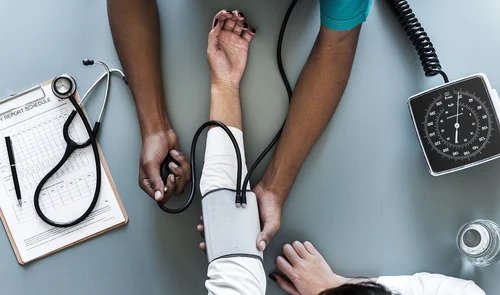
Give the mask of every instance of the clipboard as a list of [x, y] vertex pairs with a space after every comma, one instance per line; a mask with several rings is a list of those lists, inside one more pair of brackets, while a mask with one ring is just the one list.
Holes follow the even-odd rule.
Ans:
[[[120, 195], [114, 182], [100, 146], [98, 145], [101, 167], [101, 180], [107, 188], [101, 187], [99, 199], [104, 198], [104, 203], [109, 202], [106, 206], [113, 206], [113, 208], [103, 214], [101, 222], [97, 221], [93, 223], [79, 227], [79, 225], [65, 229], [55, 228], [44, 224], [48, 231], [57, 232], [54, 239], [47, 242], [50, 246], [45, 249], [38, 249], [37, 255], [23, 255], [22, 252], [26, 253], [26, 247], [21, 248], [19, 235], [15, 231], [22, 227], [13, 221], [12, 214], [9, 204], [8, 198], [0, 199], [0, 217], [16, 258], [19, 264], [24, 265], [29, 262], [37, 260], [98, 236], [103, 234], [111, 230], [127, 224], [129, 220]], [[50, 87], [52, 80], [48, 80], [38, 85], [1, 100], [0, 101], [0, 135], [2, 132], [2, 125], [4, 120], [11, 119], [14, 113], [19, 112], [16, 108], [9, 108], [5, 111], [1, 109], [2, 104], [24, 99], [29, 102], [36, 101], [31, 109], [35, 108], [35, 104], [41, 105], [41, 99], [49, 97], [46, 93]], [[33, 199], [33, 195], [27, 195], [22, 192], [23, 205]], [[81, 101], [77, 91], [75, 95], [76, 100]], [[0, 159], [0, 177], [2, 172], [2, 162]], [[24, 101], [20, 101], [20, 106], [25, 106]], [[5, 179], [0, 179], [0, 188]], [[38, 221], [44, 223], [37, 215]], [[30, 108], [26, 105], [23, 111]], [[103, 189], [107, 195], [103, 197]], [[97, 204], [93, 212], [98, 210]], [[53, 210], [63, 210], [60, 207]], [[104, 215], [108, 212], [113, 212], [112, 214]], [[21, 219], [17, 217], [18, 222], [21, 223]], [[81, 223], [85, 223], [91, 216]], [[21, 123], [17, 123], [10, 126], [14, 126]], [[66, 230], [68, 233], [60, 233]], [[38, 222], [35, 219], [31, 222]], [[58, 131], [62, 133], [62, 128]], [[9, 191], [5, 187], [4, 191]], [[92, 228], [96, 224], [100, 225]], [[68, 188], [67, 193], [71, 192]], [[4, 212], [7, 207], [8, 211]], [[53, 94], [50, 89], [50, 94]], [[72, 105], [70, 108], [74, 109]], [[9, 217], [5, 215], [8, 213]]]

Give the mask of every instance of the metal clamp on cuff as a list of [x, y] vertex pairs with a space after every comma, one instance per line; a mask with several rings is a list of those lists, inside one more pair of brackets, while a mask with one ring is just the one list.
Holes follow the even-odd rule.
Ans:
[[208, 262], [221, 258], [228, 257], [254, 257], [262, 260], [262, 252], [257, 249], [256, 244], [256, 239], [260, 231], [260, 224], [256, 197], [253, 192], [247, 190], [247, 203], [245, 207], [235, 205], [235, 191], [227, 189], [218, 189], [207, 193], [202, 199], [202, 207]]

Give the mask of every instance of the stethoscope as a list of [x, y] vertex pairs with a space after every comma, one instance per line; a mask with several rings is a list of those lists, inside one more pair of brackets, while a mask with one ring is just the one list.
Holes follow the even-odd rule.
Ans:
[[[65, 151], [60, 161], [42, 178], [37, 187], [34, 194], [34, 207], [39, 217], [48, 224], [57, 227], [69, 227], [78, 224], [87, 218], [93, 210], [98, 200], [101, 184], [101, 167], [99, 151], [97, 145], [97, 136], [109, 94], [109, 89], [111, 74], [115, 73], [121, 76], [127, 84], [125, 76], [121, 70], [115, 69], [110, 69], [107, 64], [101, 61], [97, 61], [86, 59], [82, 61], [85, 66], [96, 64], [95, 63], [99, 64], [105, 68], [105, 73], [99, 77], [91, 87], [87, 91], [79, 102], [76, 101], [75, 94], [77, 89], [75, 80], [70, 76], [66, 74], [60, 75], [54, 78], [51, 85], [52, 91], [57, 98], [62, 99], [68, 99], [74, 108], [66, 120], [63, 126], [63, 137], [66, 143]], [[42, 211], [40, 207], [40, 194], [44, 186], [47, 182], [67, 161], [75, 151], [88, 147], [92, 146], [95, 164], [96, 174], [96, 183], [93, 197], [90, 204], [83, 214], [74, 220], [67, 222], [57, 222], [47, 217]], [[92, 127], [82, 108], [83, 103], [90, 93], [102, 82], [105, 77], [106, 87], [104, 97], [98, 118]], [[77, 114], [78, 114], [82, 121], [89, 137], [86, 141], [79, 143], [70, 138], [69, 132], [70, 126]]]

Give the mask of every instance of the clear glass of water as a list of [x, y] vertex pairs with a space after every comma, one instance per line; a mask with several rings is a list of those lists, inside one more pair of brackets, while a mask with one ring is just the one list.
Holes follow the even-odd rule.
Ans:
[[494, 222], [489, 220], [480, 219], [468, 223], [462, 226], [457, 236], [457, 246], [462, 255], [471, 263], [476, 266], [482, 267], [490, 265], [496, 262], [500, 259], [500, 226]]

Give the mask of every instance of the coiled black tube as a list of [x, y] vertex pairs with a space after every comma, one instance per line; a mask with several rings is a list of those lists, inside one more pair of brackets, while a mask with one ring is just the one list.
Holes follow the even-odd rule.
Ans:
[[449, 81], [447, 76], [441, 66], [435, 49], [430, 39], [406, 0], [389, 0], [390, 5], [397, 16], [407, 35], [408, 35], [420, 58], [421, 63], [426, 76], [429, 77], [441, 75], [446, 83]]

